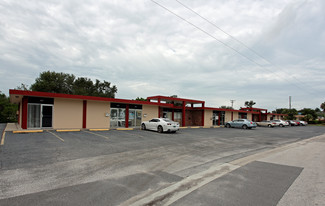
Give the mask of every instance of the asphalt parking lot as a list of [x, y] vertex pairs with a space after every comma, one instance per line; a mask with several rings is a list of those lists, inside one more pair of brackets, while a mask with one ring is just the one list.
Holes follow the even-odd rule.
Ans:
[[182, 129], [175, 134], [137, 130], [129, 131], [118, 131], [114, 130], [98, 132], [83, 131], [77, 132], [66, 132], [46, 131], [42, 133], [16, 134], [6, 132], [4, 144], [0, 148], [0, 187], [0, 205], [57, 205], [61, 204], [68, 205], [114, 205], [125, 204], [133, 198], [167, 186], [195, 174], [206, 170], [212, 166], [229, 162], [233, 160], [281, 146], [290, 143], [320, 135], [325, 134], [325, 127], [309, 126], [305, 127], [269, 128], [258, 128], [250, 130], [219, 128]]

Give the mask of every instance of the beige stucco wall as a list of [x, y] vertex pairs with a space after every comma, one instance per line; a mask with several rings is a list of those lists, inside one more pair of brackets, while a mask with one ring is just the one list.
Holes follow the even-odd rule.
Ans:
[[204, 116], [204, 126], [206, 127], [210, 127], [212, 126], [212, 122], [213, 112], [212, 110], [205, 110], [204, 113], [205, 111]]
[[110, 114], [110, 102], [94, 101], [87, 101], [87, 105], [86, 124], [86, 128], [91, 129], [95, 129], [102, 128], [102, 129], [111, 127], [110, 126], [110, 119], [109, 115], [107, 118], [106, 113]]
[[252, 113], [247, 113], [247, 119], [251, 121], [253, 120], [252, 117]]
[[[225, 111], [225, 122], [231, 121], [231, 113], [233, 113], [229, 111]], [[234, 117], [235, 119], [235, 116]]]
[[153, 118], [158, 118], [158, 113], [159, 107], [155, 105], [143, 105], [142, 108], [142, 121], [148, 121]]
[[60, 98], [56, 98], [54, 99], [53, 118], [53, 128], [57, 129], [62, 128], [62, 129], [71, 128], [82, 128], [82, 119], [83, 105], [83, 101], [81, 100], [65, 99]]
[[267, 115], [267, 121], [271, 121], [270, 120], [272, 116], [273, 115]]
[[239, 119], [238, 114], [239, 116], [239, 112], [233, 112], [233, 120]]

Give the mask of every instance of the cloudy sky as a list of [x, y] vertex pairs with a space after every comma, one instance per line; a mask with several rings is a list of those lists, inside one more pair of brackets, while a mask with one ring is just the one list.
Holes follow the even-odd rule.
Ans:
[[288, 107], [288, 98], [292, 95], [292, 106], [298, 109], [305, 107], [316, 108], [325, 100], [325, 0], [319, 0], [200, 0], [103, 0], [99, 1], [73, 0], [62, 1], [52, 0], [42, 1], [30, 0], [26, 1], [2, 0], [0, 4], [0, 90], [8, 95], [8, 90], [23, 84], [31, 85], [41, 72], [48, 70], [73, 74], [77, 76], [109, 81], [118, 87], [117, 98], [131, 99], [156, 95], [178, 95], [178, 97], [205, 100], [207, 106], [218, 107], [222, 105], [231, 106], [230, 99], [235, 100], [234, 107], [238, 109], [247, 100], [255, 100], [257, 107], [271, 109]]

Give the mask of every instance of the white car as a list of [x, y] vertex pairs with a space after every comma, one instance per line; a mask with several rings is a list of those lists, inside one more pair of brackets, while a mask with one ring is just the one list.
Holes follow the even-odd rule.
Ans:
[[303, 126], [307, 126], [308, 123], [305, 121], [300, 120], [300, 125]]
[[141, 129], [144, 130], [152, 130], [160, 132], [158, 133], [167, 132], [171, 132], [175, 133], [178, 129], [179, 131], [179, 123], [166, 118], [155, 118], [148, 121], [143, 121], [141, 124]]
[[281, 120], [271, 120], [271, 122], [275, 122], [276, 124], [276, 126], [282, 127], [289, 126], [289, 123], [287, 121]]

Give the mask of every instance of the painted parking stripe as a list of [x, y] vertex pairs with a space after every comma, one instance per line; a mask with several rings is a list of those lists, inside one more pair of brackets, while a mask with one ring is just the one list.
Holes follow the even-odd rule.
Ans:
[[60, 140], [64, 142], [64, 139], [63, 139], [54, 133], [49, 131], [46, 132], [48, 132], [55, 136], [56, 137]]
[[82, 131], [84, 132], [95, 135], [101, 137], [105, 138], [106, 139], [110, 139], [108, 137], [103, 135], [92, 132], [88, 131]]
[[3, 131], [0, 145], [4, 145], [5, 137], [5, 131]]

